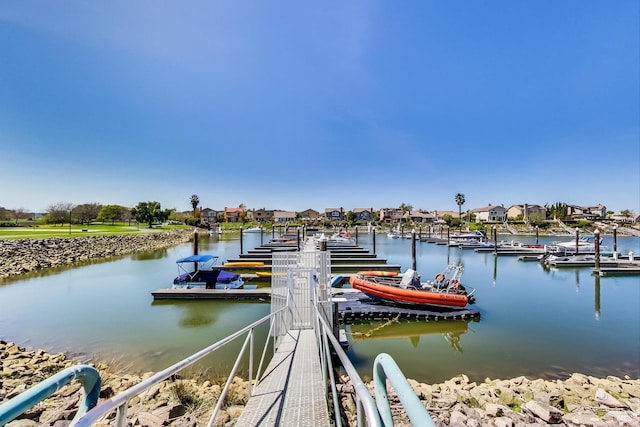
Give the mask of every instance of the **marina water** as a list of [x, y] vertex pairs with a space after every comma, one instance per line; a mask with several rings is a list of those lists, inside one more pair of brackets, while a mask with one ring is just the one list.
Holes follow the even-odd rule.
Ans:
[[[422, 382], [437, 383], [464, 373], [473, 381], [482, 381], [486, 378], [510, 378], [522, 375], [544, 379], [563, 378], [575, 372], [597, 376], [640, 377], [640, 278], [636, 276], [602, 277], [593, 275], [590, 268], [545, 269], [539, 262], [524, 262], [513, 256], [500, 256], [421, 242], [416, 242], [417, 269], [423, 280], [430, 279], [450, 263], [461, 263], [464, 267], [463, 284], [476, 288], [476, 309], [480, 311], [479, 320], [418, 322], [396, 321], [371, 322], [345, 326], [350, 343], [348, 354], [364, 379], [371, 379], [373, 359], [381, 352], [391, 354], [407, 377]], [[50, 352], [63, 352], [73, 357], [104, 360], [125, 371], [139, 372], [158, 371], [215, 342], [269, 313], [269, 301], [153, 301], [151, 291], [170, 286], [177, 273], [176, 259], [192, 254], [191, 243], [171, 248], [68, 267], [51, 269], [0, 281], [0, 338], [33, 349], [42, 348]], [[390, 239], [379, 233], [376, 237], [376, 254], [404, 270], [411, 267], [411, 241], [407, 239]], [[218, 255], [221, 261], [238, 257], [240, 250], [239, 233], [217, 236], [201, 236], [199, 253]], [[210, 357], [196, 368], [215, 375], [228, 373], [240, 346], [239, 342]], [[618, 250], [625, 255], [630, 251], [640, 255], [640, 237], [618, 237]], [[243, 246], [245, 252], [267, 241], [270, 235], [244, 235]], [[373, 251], [371, 234], [360, 234], [357, 242], [361, 246]], [[539, 237], [541, 245], [559, 240], [571, 241], [572, 236], [558, 237]], [[535, 236], [498, 236], [523, 242], [535, 243]], [[611, 236], [605, 236], [604, 245], [612, 246]]]

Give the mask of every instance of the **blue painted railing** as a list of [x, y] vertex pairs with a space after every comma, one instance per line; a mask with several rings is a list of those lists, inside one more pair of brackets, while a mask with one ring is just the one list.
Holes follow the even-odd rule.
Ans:
[[435, 427], [435, 424], [407, 381], [406, 378], [392, 357], [385, 353], [381, 353], [376, 358], [374, 362], [374, 377], [375, 393], [376, 397], [375, 401], [385, 426], [393, 426], [393, 420], [388, 398], [386, 381], [388, 379], [391, 385], [395, 389], [396, 394], [410, 419], [412, 426], [421, 427]]
[[91, 366], [85, 365], [76, 365], [65, 369], [42, 381], [19, 395], [0, 405], [0, 426], [9, 422], [22, 414], [38, 403], [51, 395], [76, 378], [80, 382], [83, 388], [83, 397], [80, 401], [78, 411], [70, 425], [74, 425], [77, 420], [89, 410], [96, 406], [101, 388], [101, 379], [97, 370]]

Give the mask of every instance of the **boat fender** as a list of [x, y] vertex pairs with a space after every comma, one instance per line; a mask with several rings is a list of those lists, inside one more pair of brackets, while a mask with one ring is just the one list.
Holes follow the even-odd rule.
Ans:
[[443, 283], [444, 279], [445, 279], [445, 275], [442, 273], [437, 273], [434, 278], [435, 282], [439, 284]]
[[449, 281], [449, 285], [452, 289], [456, 290], [460, 289], [460, 284], [459, 280], [454, 278]]

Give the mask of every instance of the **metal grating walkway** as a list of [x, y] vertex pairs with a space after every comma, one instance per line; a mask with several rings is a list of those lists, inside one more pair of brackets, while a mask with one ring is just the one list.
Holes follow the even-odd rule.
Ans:
[[327, 395], [320, 364], [318, 348], [314, 329], [304, 330], [291, 330], [283, 337], [273, 358], [265, 372], [264, 378], [260, 381], [235, 426], [330, 426], [327, 402]]

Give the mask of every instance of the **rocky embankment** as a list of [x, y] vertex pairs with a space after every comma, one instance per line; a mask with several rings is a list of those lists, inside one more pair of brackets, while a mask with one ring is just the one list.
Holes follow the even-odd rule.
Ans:
[[[507, 380], [487, 380], [479, 384], [470, 381], [463, 375], [440, 384], [423, 384], [409, 380], [415, 392], [438, 426], [537, 426], [546, 425], [569, 426], [640, 426], [640, 380], [611, 377], [601, 379], [579, 374], [574, 374], [563, 381], [530, 380], [524, 377]], [[127, 413], [128, 425], [156, 427], [162, 426], [191, 427], [206, 425], [223, 386], [223, 379], [217, 382], [173, 377], [154, 386], [131, 400]], [[0, 341], [0, 404], [59, 371], [76, 363], [61, 354], [51, 355], [42, 350], [29, 351], [12, 343]], [[80, 384], [76, 381], [70, 383], [7, 425], [13, 427], [49, 425], [59, 427], [66, 426], [76, 413], [81, 394]], [[233, 426], [246, 404], [248, 383], [235, 377], [225, 404], [213, 425], [220, 426]], [[112, 368], [98, 363], [102, 384], [99, 403], [153, 375], [115, 374]], [[344, 378], [339, 390], [345, 416], [344, 425], [356, 426], [354, 394], [352, 385]], [[407, 426], [411, 424], [395, 395], [390, 393], [389, 397], [395, 426]], [[102, 427], [115, 425], [115, 414], [94, 425]], [[368, 384], [369, 391], [374, 395], [373, 386]]]
[[142, 251], [153, 250], [171, 246], [189, 241], [193, 234], [192, 230], [186, 229], [177, 229], [164, 232], [157, 232], [125, 235], [119, 236], [99, 236], [75, 238], [58, 238], [11, 240], [0, 241], [0, 279], [42, 269], [70, 264], [77, 262], [127, 254]]

